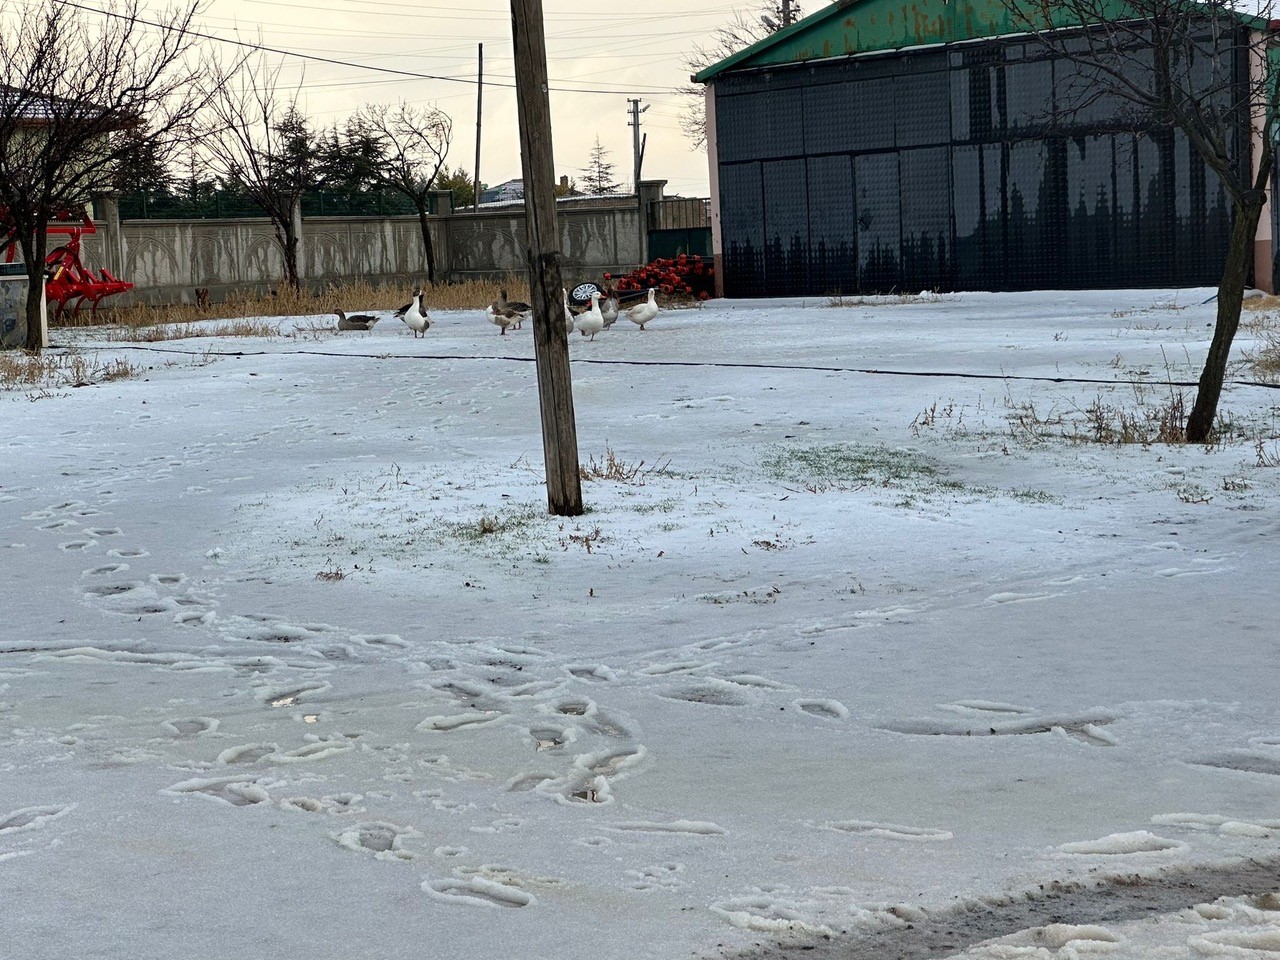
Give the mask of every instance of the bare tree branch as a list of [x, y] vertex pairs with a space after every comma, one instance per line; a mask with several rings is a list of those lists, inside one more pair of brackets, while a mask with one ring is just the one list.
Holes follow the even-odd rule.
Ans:
[[117, 0], [99, 12], [87, 12], [55, 1], [6, 15], [0, 29], [0, 208], [0, 224], [23, 254], [30, 284], [26, 313], [29, 349], [40, 348], [40, 306], [48, 223], [60, 209], [80, 207], [111, 186], [116, 171], [141, 138], [150, 141], [163, 161], [191, 138], [193, 120], [208, 98], [198, 81], [208, 70], [196, 55], [197, 41], [190, 31], [199, 0], [178, 4], [142, 19], [140, 0]]
[[284, 281], [294, 290], [300, 289], [299, 256], [300, 238], [296, 215], [304, 192], [315, 186], [314, 135], [298, 107], [299, 88], [285, 90], [280, 83], [281, 65], [272, 65], [262, 56], [241, 63], [229, 78], [208, 91], [208, 106], [202, 119], [201, 146], [214, 172], [227, 183], [239, 186], [265, 212], [273, 224], [283, 261]]
[[448, 114], [435, 107], [423, 107], [401, 102], [395, 108], [378, 104], [367, 104], [356, 114], [355, 122], [379, 142], [383, 154], [381, 164], [371, 172], [377, 182], [402, 194], [413, 203], [418, 214], [427, 265], [428, 279], [433, 284], [437, 282], [434, 246], [431, 238], [428, 219], [430, 194], [445, 165], [452, 138], [452, 121]]
[[[783, 19], [780, 4], [766, 0], [751, 9], [735, 9], [729, 21], [713, 30], [706, 43], [696, 43], [693, 49], [682, 58], [683, 66], [694, 74], [711, 65], [727, 58], [781, 29]], [[677, 88], [677, 92], [688, 97], [681, 110], [680, 123], [682, 131], [695, 150], [706, 149], [706, 121], [705, 90], [701, 85], [690, 84]], [[792, 4], [792, 16], [800, 16], [799, 4]]]
[[1126, 125], [1140, 133], [1175, 128], [1217, 177], [1231, 201], [1234, 221], [1218, 292], [1217, 323], [1186, 430], [1188, 442], [1207, 442], [1214, 427], [1229, 353], [1239, 322], [1244, 287], [1253, 264], [1255, 238], [1273, 172], [1280, 98], [1271, 60], [1277, 45], [1265, 12], [1254, 18], [1244, 15], [1223, 0], [1127, 0], [1119, 13], [1110, 0], [1002, 0], [1016, 25], [1031, 35], [1056, 63], [1069, 64], [1076, 70], [1052, 107], [1058, 129], [1086, 123], [1092, 128]]

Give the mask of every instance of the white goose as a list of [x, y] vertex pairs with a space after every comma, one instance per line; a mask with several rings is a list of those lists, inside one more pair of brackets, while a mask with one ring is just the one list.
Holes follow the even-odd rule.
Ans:
[[605, 325], [603, 316], [600, 310], [599, 302], [601, 295], [597, 290], [591, 294], [591, 306], [588, 312], [577, 318], [577, 328], [584, 337], [589, 335], [592, 342], [595, 335], [603, 330]]
[[648, 297], [646, 302], [638, 304], [620, 312], [620, 316], [624, 316], [639, 326], [643, 332], [646, 324], [658, 316], [659, 311], [655, 295], [655, 288], [651, 287], [648, 290]]
[[416, 289], [414, 295], [414, 299], [408, 304], [396, 311], [396, 316], [403, 320], [412, 332], [416, 340], [420, 333], [424, 337], [432, 322], [429, 316], [425, 305], [424, 294], [421, 289]]

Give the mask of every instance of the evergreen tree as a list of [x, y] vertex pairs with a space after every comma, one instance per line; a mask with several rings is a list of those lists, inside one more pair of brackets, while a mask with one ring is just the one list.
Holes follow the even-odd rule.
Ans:
[[608, 160], [608, 152], [601, 144], [597, 133], [594, 145], [590, 153], [589, 164], [582, 170], [582, 190], [589, 195], [618, 193], [622, 187], [614, 178], [615, 165]]
[[455, 209], [469, 208], [473, 205], [475, 196], [475, 183], [465, 168], [460, 165], [452, 171], [444, 168], [436, 178], [435, 185], [436, 189], [450, 190], [452, 194], [453, 205]]
[[122, 153], [114, 169], [114, 185], [117, 190], [126, 194], [156, 194], [168, 191], [172, 179], [159, 145], [142, 131], [131, 129], [120, 134]]
[[357, 115], [350, 118], [340, 127], [336, 124], [323, 132], [317, 142], [317, 179], [326, 189], [351, 193], [365, 193], [379, 186], [379, 173], [386, 163], [386, 154], [382, 140], [363, 117]]

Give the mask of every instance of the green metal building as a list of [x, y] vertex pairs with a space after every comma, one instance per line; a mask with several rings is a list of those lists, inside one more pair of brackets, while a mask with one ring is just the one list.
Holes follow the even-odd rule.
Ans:
[[[1138, 117], [1114, 96], [1079, 105], [1080, 66], [1053, 52], [1019, 25], [1001, 0], [840, 0], [696, 75], [706, 86], [714, 251], [722, 295], [744, 297], [965, 290], [1161, 287], [1217, 284], [1231, 226], [1231, 206], [1218, 178], [1178, 129]], [[1259, 22], [1239, 19], [1209, 43], [1246, 103]], [[1254, 285], [1270, 290], [1273, 270], [1272, 221], [1268, 211], [1257, 235]], [[1254, 147], [1246, 114], [1232, 135], [1232, 155], [1249, 165]]]

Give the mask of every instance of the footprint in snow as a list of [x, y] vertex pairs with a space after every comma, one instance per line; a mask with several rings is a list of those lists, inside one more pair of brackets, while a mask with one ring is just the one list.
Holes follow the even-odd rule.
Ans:
[[617, 774], [620, 770], [638, 765], [647, 756], [647, 749], [641, 744], [634, 747], [616, 751], [605, 751], [577, 756], [574, 762], [575, 767], [594, 776], [611, 777]]
[[996, 701], [978, 700], [962, 700], [949, 703], [937, 705], [939, 710], [965, 714], [1027, 714], [1032, 712], [1030, 708], [1026, 708], [1013, 704]]
[[1106, 747], [1115, 746], [1118, 740], [1104, 727], [1118, 719], [1118, 715], [1107, 711], [1096, 711], [1072, 715], [1031, 715], [1019, 714], [1014, 720], [981, 714], [1001, 714], [1005, 711], [981, 711], [972, 719], [961, 718], [951, 721], [928, 719], [906, 720], [880, 724], [879, 729], [907, 735], [973, 737], [1055, 734], [1093, 746]]
[[653, 833], [660, 834], [680, 834], [698, 836], [724, 836], [728, 834], [727, 830], [711, 821], [692, 821], [684, 819], [664, 822], [652, 821], [624, 821], [608, 825], [606, 829], [621, 832]]
[[575, 729], [571, 727], [536, 726], [530, 728], [528, 732], [536, 751], [557, 750], [576, 739]]
[[319, 760], [344, 753], [354, 749], [354, 744], [345, 740], [318, 739], [291, 750], [274, 752], [266, 758], [272, 763], [295, 763]]
[[1188, 845], [1179, 841], [1169, 840], [1144, 830], [1108, 835], [1097, 840], [1066, 843], [1055, 848], [1056, 852], [1071, 856], [1116, 856], [1182, 853], [1188, 849]]
[[746, 705], [747, 700], [728, 683], [706, 681], [697, 684], [671, 690], [661, 694], [665, 699], [683, 701], [714, 706], [736, 707]]
[[543, 784], [555, 779], [555, 774], [543, 771], [519, 774], [507, 781], [505, 789], [509, 792], [527, 792], [536, 790]]
[[1190, 762], [1195, 765], [1252, 774], [1259, 774], [1273, 776], [1280, 776], [1280, 757], [1269, 753], [1234, 750]]
[[676, 674], [689, 673], [718, 666], [718, 662], [692, 661], [678, 661], [651, 665], [638, 671], [638, 673], [649, 676], [668, 676]]
[[943, 841], [955, 839], [950, 831], [934, 828], [926, 828], [859, 820], [846, 820], [823, 823], [822, 828], [849, 834], [901, 841]]
[[535, 904], [536, 900], [533, 895], [516, 887], [479, 877], [472, 877], [464, 879], [423, 880], [422, 889], [433, 898], [446, 903], [484, 907], [519, 908]]
[[850, 715], [848, 708], [838, 701], [833, 699], [801, 699], [792, 702], [795, 707], [806, 714], [825, 719], [847, 719]]
[[494, 711], [489, 712], [453, 715], [448, 716], [442, 715], [429, 717], [420, 722], [415, 729], [422, 731], [431, 731], [448, 732], [465, 728], [473, 728], [506, 721], [507, 715]]
[[597, 709], [596, 704], [588, 699], [569, 698], [561, 700], [551, 705], [551, 709], [556, 713], [567, 716], [587, 717], [596, 713]]
[[783, 690], [788, 688], [786, 684], [753, 674], [734, 674], [719, 678], [726, 682], [745, 687], [773, 690]]
[[254, 692], [255, 699], [272, 707], [282, 707], [291, 706], [333, 689], [327, 680], [288, 685], [262, 684]]
[[1280, 835], [1280, 819], [1265, 819], [1254, 822], [1244, 821], [1221, 815], [1186, 813], [1156, 815], [1151, 818], [1152, 825], [1171, 826], [1190, 830], [1215, 832], [1225, 835], [1261, 839]]
[[410, 827], [403, 827], [380, 821], [372, 821], [359, 823], [333, 835], [333, 839], [343, 848], [360, 853], [372, 854], [376, 859], [392, 861], [409, 861], [415, 859], [417, 855], [401, 848], [404, 837], [417, 836], [417, 831]]
[[206, 717], [193, 717], [189, 718], [176, 718], [165, 721], [162, 725], [174, 738], [187, 738], [216, 732], [220, 722], [217, 718]]
[[19, 831], [41, 828], [48, 823], [65, 815], [74, 808], [74, 805], [36, 805], [15, 810], [6, 815], [0, 815], [0, 835], [5, 835]]
[[124, 563], [114, 563], [97, 566], [87, 569], [82, 572], [83, 577], [112, 575], [129, 571], [129, 565]]
[[677, 863], [665, 863], [659, 865], [638, 870], [625, 870], [625, 876], [632, 879], [631, 889], [642, 892], [660, 889], [671, 891], [679, 890], [686, 885], [678, 877], [684, 870], [684, 865]]
[[988, 602], [995, 604], [1008, 604], [1044, 600], [1056, 595], [1052, 593], [1027, 593], [1003, 592], [991, 595], [987, 598]]
[[215, 763], [223, 765], [251, 765], [269, 757], [279, 749], [277, 743], [257, 743], [253, 744], [241, 744], [222, 751], [217, 757]]
[[171, 598], [160, 598], [153, 601], [134, 607], [112, 611], [126, 615], [137, 616], [149, 616], [175, 613], [181, 609], [182, 604]]
[[105, 584], [86, 588], [83, 595], [88, 599], [95, 599], [120, 596], [139, 589], [144, 585], [140, 582], [122, 582], [124, 583]]
[[572, 676], [580, 680], [595, 683], [616, 681], [617, 677], [614, 671], [605, 665], [589, 664], [587, 665], [576, 665], [566, 667], [567, 672]]
[[269, 800], [270, 796], [257, 780], [246, 780], [241, 777], [218, 777], [214, 778], [193, 778], [173, 785], [160, 792], [175, 796], [200, 796], [233, 806], [241, 807], [255, 805]]

